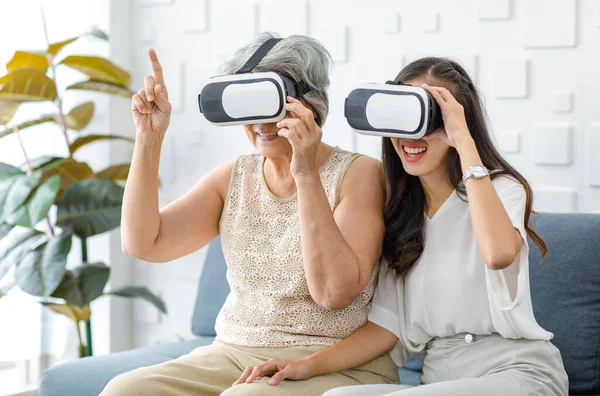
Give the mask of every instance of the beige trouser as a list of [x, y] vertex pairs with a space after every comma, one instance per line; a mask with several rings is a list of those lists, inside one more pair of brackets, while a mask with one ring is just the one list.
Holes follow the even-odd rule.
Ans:
[[190, 353], [179, 358], [162, 364], [138, 369], [114, 378], [104, 389], [100, 396], [170, 395], [177, 396], [187, 395], [200, 396], [251, 396], [288, 395], [317, 396], [334, 387], [365, 384], [382, 384], [399, 383], [397, 368], [388, 355], [381, 356], [370, 362], [350, 370], [323, 376], [315, 377], [305, 381], [285, 381], [276, 386], [269, 386], [264, 379], [251, 384], [243, 384], [231, 387], [247, 366], [255, 366], [272, 358], [285, 359], [299, 359], [326, 348], [322, 346], [301, 346], [277, 348], [255, 348], [238, 346], [216, 341], [212, 345], [198, 348]]

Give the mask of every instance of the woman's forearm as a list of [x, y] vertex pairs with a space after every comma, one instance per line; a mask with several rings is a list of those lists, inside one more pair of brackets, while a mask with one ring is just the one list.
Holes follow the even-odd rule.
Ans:
[[312, 376], [324, 375], [345, 370], [350, 369], [373, 360], [379, 356], [392, 350], [398, 341], [398, 339], [392, 332], [369, 321], [350, 336], [329, 348], [304, 358], [312, 369]]
[[[496, 191], [490, 178], [477, 179], [468, 179], [465, 184], [475, 237], [480, 253], [486, 264], [492, 269], [502, 269], [508, 267], [514, 260], [521, 246], [521, 239], [510, 219]], [[482, 163], [474, 141], [467, 141], [457, 148], [460, 155], [463, 172], [473, 165]]]
[[360, 269], [358, 259], [348, 244], [337, 225], [332, 212], [319, 176], [305, 176], [296, 180], [298, 194], [302, 250], [302, 254], [307, 282], [313, 299], [322, 306], [329, 309], [342, 309], [348, 306], [353, 298], [356, 287], [360, 282]]
[[160, 226], [160, 219], [158, 197], [158, 173], [162, 140], [156, 137], [139, 134], [136, 141], [130, 170], [124, 193], [121, 224], [122, 246], [125, 253], [136, 256], [142, 256], [152, 248], [159, 232]]

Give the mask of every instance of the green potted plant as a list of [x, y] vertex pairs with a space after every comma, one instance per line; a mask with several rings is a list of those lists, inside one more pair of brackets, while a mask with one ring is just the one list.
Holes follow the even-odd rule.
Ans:
[[[46, 35], [47, 48], [42, 51], [17, 51], [7, 65], [7, 74], [0, 78], [0, 145], [4, 137], [15, 134], [24, 157], [24, 165], [19, 168], [0, 162], [0, 280], [4, 279], [4, 289], [0, 291], [0, 298], [12, 287], [17, 286], [54, 312], [65, 315], [74, 321], [79, 339], [79, 353], [81, 357], [93, 355], [90, 302], [105, 295], [142, 298], [166, 314], [166, 308], [163, 300], [143, 286], [130, 286], [105, 291], [111, 268], [100, 262], [88, 263], [88, 238], [107, 232], [119, 226], [123, 193], [122, 183], [127, 179], [130, 163], [117, 164], [95, 172], [80, 156], [73, 157], [81, 147], [100, 141], [113, 140], [134, 141], [127, 137], [111, 134], [80, 134], [94, 116], [94, 104], [91, 100], [64, 112], [63, 96], [74, 90], [92, 91], [129, 98], [133, 93], [130, 89], [130, 74], [110, 61], [101, 57], [72, 55], [61, 58], [61, 50], [73, 42], [85, 36], [108, 41], [106, 33], [94, 28], [84, 34], [56, 43], [49, 43]], [[20, 136], [30, 126], [53, 122], [60, 126], [69, 153], [68, 157], [47, 157], [29, 158]], [[57, 111], [16, 125], [10, 121], [23, 103], [53, 101]], [[57, 92], [56, 78], [62, 68], [72, 68], [86, 75], [87, 79], [67, 87], [64, 92]], [[81, 265], [67, 270], [66, 263], [74, 237], [81, 245]], [[53, 205], [57, 207], [57, 214], [52, 221], [48, 214]]]

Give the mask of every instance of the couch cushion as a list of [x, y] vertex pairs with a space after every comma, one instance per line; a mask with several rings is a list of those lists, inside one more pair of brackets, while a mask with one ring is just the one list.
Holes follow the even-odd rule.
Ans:
[[210, 243], [199, 282], [198, 289], [192, 320], [192, 333], [198, 336], [215, 336], [215, 324], [216, 318], [230, 290], [229, 286], [226, 279], [226, 271], [227, 267], [222, 250], [220, 237], [218, 237]]
[[600, 395], [600, 215], [586, 214], [544, 214], [536, 217], [536, 229], [545, 241], [549, 249], [548, 257], [540, 264], [540, 252], [530, 240], [530, 279], [533, 309], [539, 325], [556, 335], [552, 341], [561, 352], [570, 383], [570, 393]]
[[423, 360], [419, 356], [414, 354], [410, 354], [407, 361], [403, 367], [398, 368], [398, 372], [400, 379], [400, 383], [404, 385], [409, 385], [416, 386], [420, 384], [420, 376], [422, 371], [423, 365]]
[[135, 369], [165, 362], [179, 357], [190, 352], [197, 347], [212, 344], [213, 337], [199, 337], [188, 341], [133, 350], [104, 356], [84, 358], [59, 365], [45, 371], [42, 377], [39, 390], [39, 396], [97, 396], [111, 379], [121, 374]]

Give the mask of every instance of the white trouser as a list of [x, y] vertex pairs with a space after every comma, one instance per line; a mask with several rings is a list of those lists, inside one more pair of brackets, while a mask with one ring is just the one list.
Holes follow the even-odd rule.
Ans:
[[568, 380], [560, 353], [556, 347], [548, 341], [506, 339], [497, 334], [478, 336], [474, 336], [474, 341], [467, 343], [464, 333], [450, 337], [433, 339], [427, 346], [420, 386], [412, 387], [405, 385], [367, 385], [336, 388], [326, 392], [323, 396], [453, 396], [475, 395], [496, 396], [568, 396]]

